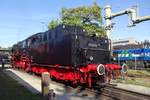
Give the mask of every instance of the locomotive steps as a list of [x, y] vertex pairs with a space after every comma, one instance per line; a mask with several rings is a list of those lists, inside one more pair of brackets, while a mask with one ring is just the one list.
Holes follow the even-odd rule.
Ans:
[[[102, 92], [97, 91], [95, 90], [85, 89], [81, 87], [77, 88], [71, 88], [60, 83], [57, 83], [53, 81], [51, 81], [50, 85], [50, 89], [53, 89], [56, 94], [56, 96], [57, 100], [75, 100], [73, 99], [82, 100], [93, 100], [97, 99], [104, 100], [137, 100], [150, 100], [150, 94], [148, 95], [134, 92], [110, 86], [106, 86]], [[41, 91], [41, 78], [33, 75], [30, 75], [26, 73], [17, 70], [9, 69], [8, 69], [4, 71], [4, 72], [14, 79], [18, 81], [19, 83], [24, 85], [28, 89], [34, 93], [40, 93]], [[88, 96], [84, 96], [85, 93], [88, 93]]]

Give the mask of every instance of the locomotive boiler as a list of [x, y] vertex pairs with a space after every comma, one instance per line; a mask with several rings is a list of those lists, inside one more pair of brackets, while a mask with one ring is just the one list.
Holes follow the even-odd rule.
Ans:
[[71, 26], [62, 24], [53, 29], [49, 30], [48, 31], [35, 34], [20, 42], [19, 42], [13, 46], [12, 51], [12, 66], [15, 68], [20, 68], [28, 72], [33, 72], [39, 74], [43, 72], [48, 72], [50, 73], [50, 77], [55, 79], [58, 80], [62, 80], [65, 82], [70, 82], [74, 85], [84, 84], [88, 84], [89, 88], [95, 85], [105, 83], [107, 74], [111, 70], [118, 70], [120, 71], [126, 67], [122, 67], [118, 65], [114, 64], [111, 63], [109, 47], [110, 45], [110, 40], [106, 38], [102, 37], [98, 37], [94, 34], [90, 36], [91, 35], [87, 35], [86, 31], [82, 28], [78, 26]]

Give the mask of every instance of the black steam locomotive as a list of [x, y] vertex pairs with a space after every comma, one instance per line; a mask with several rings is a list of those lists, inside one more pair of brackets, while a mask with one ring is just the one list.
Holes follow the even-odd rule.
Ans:
[[64, 25], [62, 24], [53, 29], [49, 30], [48, 31], [35, 34], [24, 40], [14, 45], [12, 51], [12, 66], [20, 68], [25, 70], [26, 71], [31, 71], [35, 73], [40, 74], [43, 72], [50, 72], [50, 77], [54, 78], [58, 80], [62, 80], [67, 82], [69, 81], [76, 85], [88, 83], [89, 87], [93, 87], [91, 86], [98, 83], [104, 83], [105, 81], [105, 73], [109, 70], [119, 70], [122, 68], [121, 67], [115, 64], [110, 64], [110, 56], [109, 45], [110, 41], [106, 38], [102, 37], [98, 37], [94, 34], [90, 36], [91, 35], [87, 35], [86, 31], [82, 28], [78, 26], [74, 26]]

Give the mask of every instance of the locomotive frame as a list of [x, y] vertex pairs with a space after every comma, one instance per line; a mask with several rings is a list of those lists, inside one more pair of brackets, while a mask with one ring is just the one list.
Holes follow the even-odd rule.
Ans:
[[66, 82], [71, 82], [74, 86], [82, 84], [87, 84], [90, 88], [96, 85], [106, 83], [106, 78], [107, 76], [111, 76], [112, 71], [115, 70], [119, 70], [119, 73], [125, 69], [126, 69], [126, 65], [122, 67], [116, 64], [112, 64], [110, 60], [110, 52], [109, 50], [110, 42], [111, 41], [106, 38], [101, 37], [97, 37], [94, 33], [91, 37], [86, 35], [87, 34], [85, 30], [80, 27], [76, 26], [62, 25], [58, 26], [54, 29], [44, 32], [35, 34], [13, 46], [12, 51], [12, 66], [15, 68], [20, 68], [26, 71], [27, 72], [33, 72], [37, 74], [41, 74], [44, 72], [49, 72], [51, 78], [55, 78], [57, 80], [62, 80]]

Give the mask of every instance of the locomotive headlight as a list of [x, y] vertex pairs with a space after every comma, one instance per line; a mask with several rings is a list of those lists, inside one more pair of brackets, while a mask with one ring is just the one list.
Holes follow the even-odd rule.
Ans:
[[124, 73], [127, 73], [128, 66], [125, 64], [122, 65], [122, 70], [120, 70]]
[[99, 64], [97, 68], [97, 72], [100, 76], [101, 75], [105, 74], [105, 66], [103, 64]]

